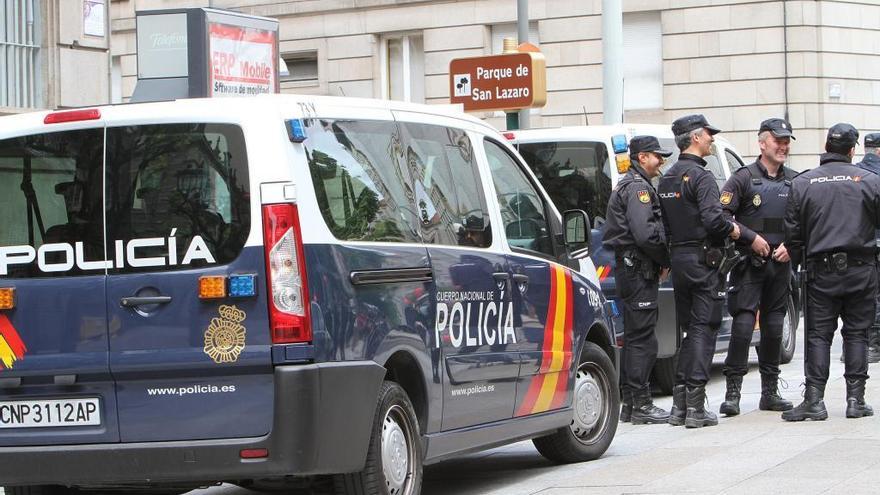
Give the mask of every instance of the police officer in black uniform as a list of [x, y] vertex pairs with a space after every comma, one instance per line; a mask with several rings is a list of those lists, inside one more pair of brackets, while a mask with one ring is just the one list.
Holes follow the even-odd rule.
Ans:
[[[857, 164], [858, 167], [880, 175], [880, 133], [872, 133], [866, 135], [864, 139], [865, 154], [862, 161]], [[868, 359], [869, 363], [875, 363], [880, 362], [880, 292], [878, 292], [875, 319], [873, 324], [869, 332], [869, 350]], [[880, 247], [880, 230], [877, 233], [877, 243]]]
[[873, 415], [873, 411], [864, 398], [868, 367], [867, 358], [867, 335], [875, 314], [875, 296], [878, 284], [876, 261], [875, 233], [880, 225], [880, 177], [851, 164], [858, 138], [858, 131], [849, 124], [841, 123], [829, 128], [824, 153], [820, 158], [820, 166], [799, 175], [793, 180], [785, 217], [786, 236], [785, 243], [792, 256], [804, 255], [807, 276], [805, 314], [806, 337], [804, 401], [796, 407], [781, 414], [785, 421], [824, 420], [828, 415], [823, 399], [825, 386], [829, 375], [830, 346], [840, 317], [843, 321], [842, 334], [845, 353], [845, 373], [847, 396], [846, 417], [853, 418]]
[[720, 272], [721, 252], [719, 248], [728, 236], [737, 239], [740, 233], [739, 226], [724, 217], [719, 201], [719, 191], [713, 174], [705, 169], [707, 162], [702, 158], [710, 155], [714, 137], [720, 130], [710, 125], [704, 116], [696, 114], [677, 119], [672, 126], [676, 144], [681, 151], [679, 159], [662, 177], [658, 189], [667, 236], [670, 242], [672, 275], [676, 305], [677, 324], [686, 334], [681, 345], [676, 381], [673, 391], [673, 405], [668, 423], [692, 428], [717, 425], [717, 417], [705, 408], [705, 386], [708, 381], [717, 332], [720, 325], [723, 290], [723, 278]]
[[762, 385], [759, 410], [785, 411], [792, 408], [793, 404], [779, 395], [777, 386], [782, 347], [782, 332], [791, 275], [791, 264], [784, 243], [784, 217], [791, 181], [796, 174], [785, 166], [793, 136], [790, 124], [783, 119], [772, 118], [761, 122], [758, 133], [761, 154], [754, 163], [739, 169], [727, 182], [721, 191], [720, 202], [727, 218], [735, 218], [741, 229], [738, 249], [742, 255], [742, 260], [731, 272], [731, 288], [728, 293], [728, 311], [733, 318], [730, 342], [724, 369], [727, 385], [725, 401], [721, 404], [720, 412], [728, 416], [738, 415], [743, 377], [748, 372], [748, 357], [757, 313], [760, 313], [759, 369]]
[[[660, 272], [670, 266], [659, 201], [650, 179], [660, 175], [660, 167], [673, 151], [662, 149], [656, 136], [635, 136], [629, 142], [631, 166], [610, 196], [606, 214], [603, 245], [615, 253], [615, 277], [617, 293], [623, 303], [624, 331], [623, 378], [624, 404], [631, 404], [630, 420], [634, 424], [658, 424], [667, 422], [670, 413], [653, 405], [649, 383], [649, 379], [658, 351], [658, 343], [654, 332], [658, 314], [657, 299]], [[625, 409], [622, 415], [626, 419]]]

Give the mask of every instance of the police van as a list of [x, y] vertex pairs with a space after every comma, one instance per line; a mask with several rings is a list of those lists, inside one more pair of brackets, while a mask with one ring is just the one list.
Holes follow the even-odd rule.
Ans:
[[[634, 135], [651, 135], [657, 137], [662, 147], [674, 151], [664, 168], [677, 161], [679, 153], [670, 126], [646, 124], [618, 124], [614, 125], [583, 126], [511, 131], [503, 133], [517, 148], [560, 211], [579, 209], [586, 211], [593, 221], [591, 256], [596, 264], [601, 286], [607, 298], [617, 300], [614, 278], [614, 253], [602, 247], [602, 227], [611, 191], [629, 166], [628, 142]], [[676, 327], [674, 298], [671, 279], [661, 284], [658, 299], [659, 312], [656, 332], [658, 339], [658, 357], [652, 381], [666, 393], [671, 393], [674, 382], [678, 349], [682, 336]], [[706, 169], [713, 173], [720, 190], [735, 170], [746, 164], [731, 144], [722, 135], [716, 135], [711, 156], [706, 157]], [[793, 278], [791, 295], [788, 301], [783, 333], [783, 363], [789, 363], [794, 355], [799, 316], [797, 283]], [[716, 344], [716, 352], [726, 352], [729, 343], [732, 320], [725, 308]], [[615, 327], [618, 333], [618, 341], [622, 343], [623, 319], [619, 314]], [[756, 327], [752, 340], [753, 345], [757, 345], [760, 337]]]
[[313, 476], [339, 493], [419, 493], [423, 464], [519, 440], [532, 439], [540, 454], [560, 463], [597, 459], [608, 447], [618, 426], [617, 351], [611, 316], [588, 257], [590, 228], [585, 212], [558, 213], [532, 173], [503, 136], [479, 120], [442, 108], [363, 99], [275, 95], [221, 100], [187, 100], [24, 114], [0, 119], [0, 351], [0, 481], [8, 495], [73, 493], [76, 487], [177, 492], [222, 481], [255, 488]]

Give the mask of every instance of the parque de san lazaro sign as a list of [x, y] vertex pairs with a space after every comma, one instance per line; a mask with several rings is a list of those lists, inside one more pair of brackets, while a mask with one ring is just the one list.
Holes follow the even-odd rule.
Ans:
[[451, 103], [464, 105], [464, 111], [480, 111], [511, 110], [543, 106], [546, 101], [546, 65], [543, 55], [533, 52], [517, 52], [498, 55], [453, 59], [450, 64], [450, 87]]

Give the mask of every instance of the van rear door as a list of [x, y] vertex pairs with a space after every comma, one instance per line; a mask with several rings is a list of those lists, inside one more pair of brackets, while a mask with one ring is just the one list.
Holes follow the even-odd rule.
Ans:
[[108, 335], [106, 321], [103, 216], [103, 168], [104, 128], [100, 127], [0, 139], [0, 196], [4, 205], [0, 210], [0, 288], [12, 289], [14, 306], [0, 311], [0, 446], [118, 442], [115, 389], [108, 365]]
[[251, 211], [247, 152], [242, 128], [229, 124], [192, 123], [110, 127], [107, 131], [107, 254], [115, 261], [106, 285], [109, 329], [110, 368], [116, 380], [121, 440], [127, 442], [258, 436], [269, 432], [273, 408], [273, 381], [265, 281], [265, 261], [262, 245], [245, 246], [258, 211]]

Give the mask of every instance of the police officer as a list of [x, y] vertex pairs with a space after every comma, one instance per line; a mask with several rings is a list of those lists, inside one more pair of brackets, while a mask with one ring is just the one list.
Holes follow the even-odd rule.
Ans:
[[779, 395], [777, 386], [782, 347], [782, 332], [791, 275], [789, 256], [784, 244], [784, 217], [791, 181], [796, 174], [783, 165], [788, 158], [792, 133], [790, 124], [783, 119], [772, 118], [761, 122], [758, 133], [758, 142], [761, 153], [755, 162], [736, 171], [722, 188], [720, 202], [727, 218], [735, 218], [742, 232], [737, 246], [744, 258], [731, 272], [731, 288], [728, 294], [728, 310], [733, 319], [730, 342], [724, 368], [727, 387], [725, 401], [721, 404], [720, 412], [728, 416], [738, 415], [743, 377], [748, 372], [748, 357], [757, 313], [760, 313], [759, 369], [762, 384], [759, 410], [785, 411], [792, 408], [793, 404]]
[[804, 254], [807, 280], [805, 315], [806, 336], [804, 401], [796, 407], [782, 413], [785, 421], [824, 420], [828, 415], [823, 399], [829, 372], [830, 346], [840, 317], [843, 321], [842, 334], [845, 353], [845, 373], [847, 396], [846, 417], [853, 418], [873, 415], [873, 410], [864, 400], [865, 384], [868, 377], [867, 348], [868, 329], [874, 321], [877, 284], [875, 232], [880, 225], [880, 177], [851, 164], [858, 138], [858, 131], [849, 124], [841, 123], [829, 128], [824, 153], [820, 158], [820, 166], [799, 175], [793, 180], [785, 216], [786, 237], [785, 242], [792, 257]]
[[658, 189], [667, 236], [670, 242], [672, 275], [676, 305], [677, 324], [687, 333], [681, 344], [676, 381], [673, 391], [673, 405], [668, 423], [692, 428], [717, 425], [717, 417], [705, 408], [705, 386], [708, 380], [718, 327], [721, 321], [722, 276], [719, 270], [721, 255], [718, 246], [723, 244], [727, 237], [738, 238], [741, 231], [736, 223], [724, 218], [719, 201], [719, 191], [713, 174], [705, 169], [707, 162], [702, 158], [711, 154], [714, 137], [720, 130], [710, 125], [703, 115], [695, 114], [676, 119], [672, 126], [676, 144], [681, 151], [679, 159], [662, 177]]
[[[667, 422], [670, 413], [653, 405], [649, 383], [649, 379], [658, 351], [658, 343], [654, 332], [658, 313], [657, 300], [659, 277], [662, 271], [669, 266], [669, 261], [659, 202], [650, 179], [660, 175], [660, 167], [673, 151], [662, 149], [656, 136], [636, 136], [631, 139], [629, 146], [632, 165], [611, 194], [607, 209], [603, 245], [615, 253], [615, 277], [617, 293], [623, 302], [624, 332], [623, 374], [624, 408], [629, 404], [631, 408], [630, 419], [633, 424], [658, 424]], [[626, 409], [622, 415], [626, 421]]]
[[[864, 139], [865, 154], [863, 160], [856, 165], [859, 167], [880, 175], [880, 133], [872, 133], [866, 135]], [[869, 332], [869, 352], [868, 359], [869, 363], [873, 363], [880, 362], [880, 292], [878, 292], [877, 300], [877, 304], [874, 322]], [[880, 231], [878, 231], [876, 236], [878, 246], [880, 246]]]

